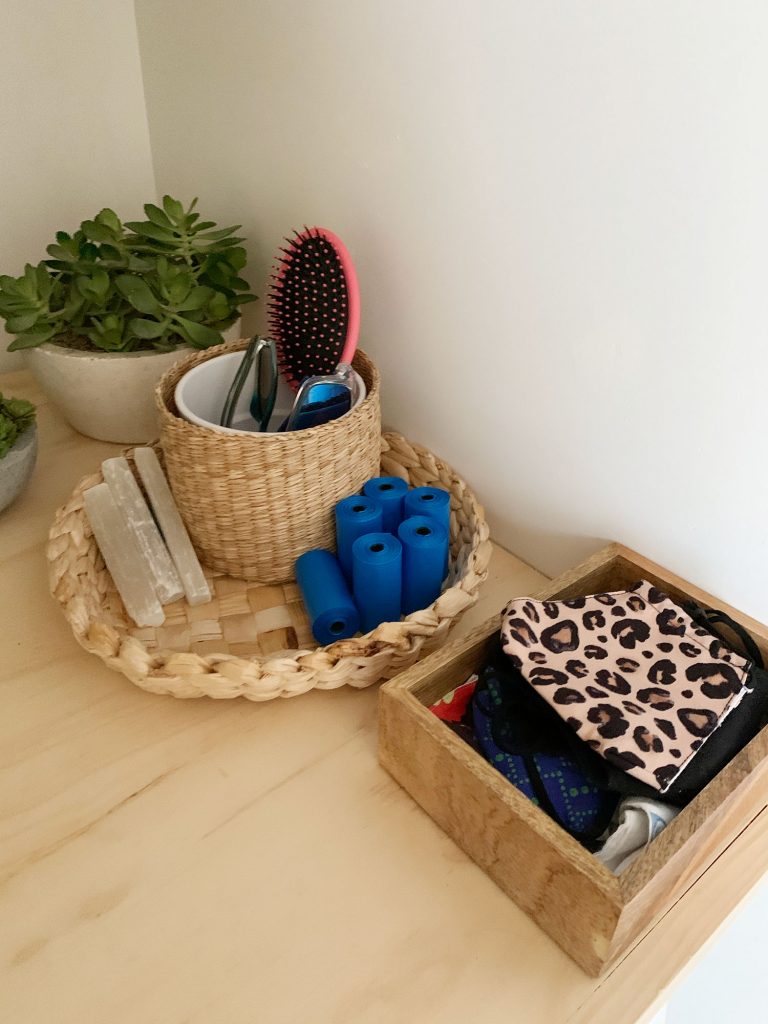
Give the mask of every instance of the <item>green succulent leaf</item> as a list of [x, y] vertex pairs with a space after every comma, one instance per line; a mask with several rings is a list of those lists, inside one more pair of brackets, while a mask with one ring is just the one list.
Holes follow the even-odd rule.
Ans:
[[35, 406], [27, 400], [18, 398], [4, 398], [0, 394], [0, 415], [4, 415], [14, 421], [19, 432], [21, 432], [31, 426], [35, 419]]
[[149, 203], [144, 205], [144, 210], [147, 217], [152, 223], [160, 227], [168, 230], [172, 230], [173, 226], [165, 212], [154, 204]]
[[167, 323], [158, 321], [139, 318], [135, 318], [130, 321], [130, 328], [137, 338], [144, 340], [153, 340], [161, 337], [167, 331]]
[[200, 323], [197, 323], [187, 318], [179, 316], [174, 319], [178, 328], [185, 338], [196, 348], [205, 348], [224, 342], [221, 334], [211, 328]]
[[171, 303], [179, 309], [188, 296], [193, 285], [193, 279], [191, 273], [184, 271], [179, 271], [170, 282], [168, 286], [168, 296]]
[[116, 245], [109, 243], [105, 243], [101, 245], [100, 258], [100, 265], [106, 269], [127, 269], [128, 261], [129, 254], [122, 250]]
[[224, 258], [225, 262], [236, 271], [243, 269], [247, 262], [247, 257], [246, 250], [241, 247], [234, 247], [229, 249]]
[[208, 283], [216, 287], [228, 288], [230, 279], [234, 272], [225, 264], [218, 260], [207, 259], [204, 273], [201, 277], [201, 281]]
[[122, 222], [115, 211], [105, 207], [74, 231], [58, 231], [38, 266], [27, 265], [20, 276], [0, 275], [0, 315], [13, 339], [9, 347], [13, 350], [28, 348], [53, 340], [66, 344], [83, 344], [107, 351], [155, 350], [168, 351], [187, 343], [201, 348], [221, 342], [221, 331], [235, 321], [242, 305], [255, 299], [241, 273], [248, 259], [236, 226], [218, 228], [214, 221], [202, 219], [196, 209], [197, 199], [187, 205], [166, 194], [161, 204], [147, 203], [144, 207], [145, 221]]
[[95, 242], [104, 243], [109, 243], [113, 241], [115, 236], [114, 232], [107, 226], [94, 220], [83, 222], [82, 229], [88, 239]]
[[83, 297], [96, 303], [103, 304], [107, 297], [110, 287], [110, 278], [106, 271], [102, 269], [97, 269], [92, 272], [90, 276], [77, 276], [76, 281], [77, 287]]
[[119, 237], [122, 231], [122, 225], [118, 217], [115, 212], [108, 208], [103, 208], [94, 219], [99, 223], [104, 225], [111, 230], [114, 236]]
[[87, 300], [73, 288], [69, 295], [65, 304], [59, 311], [62, 320], [67, 323], [79, 322], [86, 304]]
[[20, 334], [30, 329], [38, 321], [38, 314], [34, 312], [9, 317], [6, 322], [6, 329], [11, 333], [16, 334]]
[[163, 198], [163, 208], [168, 217], [176, 224], [184, 218], [185, 212], [181, 203], [166, 194]]
[[19, 433], [17, 425], [10, 417], [0, 414], [0, 459], [3, 459], [15, 442]]
[[232, 235], [242, 226], [240, 225], [236, 225], [234, 226], [214, 231], [208, 231], [200, 233], [199, 230], [196, 234], [197, 238], [213, 241], [227, 238]]
[[59, 245], [49, 244], [46, 250], [48, 254], [56, 260], [62, 262], [68, 262], [72, 257], [70, 250], [63, 245]]
[[172, 230], [161, 227], [151, 222], [127, 222], [126, 226], [137, 235], [157, 241], [172, 243], [175, 237]]
[[19, 334], [8, 346], [8, 351], [15, 351], [38, 346], [43, 343], [50, 340], [54, 335], [55, 329], [51, 327], [32, 330]]
[[214, 292], [208, 303], [208, 310], [212, 318], [217, 321], [225, 319], [233, 311], [229, 300], [227, 296], [220, 292]]
[[99, 256], [99, 250], [97, 246], [90, 242], [84, 242], [80, 244], [79, 251], [80, 260], [88, 262], [95, 262]]
[[155, 314], [160, 311], [160, 304], [145, 280], [135, 275], [121, 275], [116, 280], [116, 284], [121, 293], [136, 310], [143, 313]]
[[127, 269], [132, 272], [141, 274], [152, 270], [154, 266], [153, 259], [138, 256], [134, 253], [129, 253]]
[[199, 285], [191, 288], [185, 297], [179, 308], [183, 311], [188, 311], [201, 309], [215, 298], [220, 297], [220, 293], [215, 293], [210, 287]]
[[37, 293], [41, 300], [46, 301], [50, 296], [53, 289], [53, 281], [47, 269], [41, 265], [36, 266], [37, 288]]
[[197, 235], [192, 241], [192, 243], [196, 249], [202, 252], [215, 252], [220, 251], [229, 247], [238, 247], [244, 240], [242, 237], [234, 236], [230, 238], [223, 238], [219, 240], [212, 241], [208, 241]]
[[126, 349], [122, 333], [116, 329], [108, 329], [101, 327], [86, 328], [85, 335], [97, 347], [105, 351], [117, 352]]

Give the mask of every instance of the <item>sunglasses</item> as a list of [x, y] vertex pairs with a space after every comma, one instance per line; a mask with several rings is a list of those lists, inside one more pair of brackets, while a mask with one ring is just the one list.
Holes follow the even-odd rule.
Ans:
[[278, 377], [275, 341], [256, 335], [249, 344], [227, 395], [221, 414], [220, 425], [230, 428], [240, 395], [250, 372], [251, 367], [255, 365], [254, 388], [250, 403], [250, 413], [262, 432], [266, 431], [273, 412], [277, 393]]
[[301, 430], [320, 425], [340, 417], [350, 410], [359, 399], [359, 386], [349, 364], [340, 364], [335, 374], [310, 377], [304, 380], [300, 386], [290, 414], [279, 429], [289, 431]]

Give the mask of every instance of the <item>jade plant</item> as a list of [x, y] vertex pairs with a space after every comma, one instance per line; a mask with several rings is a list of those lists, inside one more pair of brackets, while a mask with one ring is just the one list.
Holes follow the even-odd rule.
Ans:
[[165, 195], [161, 207], [150, 203], [143, 206], [147, 220], [122, 222], [112, 210], [105, 208], [71, 235], [61, 230], [47, 250], [49, 258], [36, 266], [27, 265], [21, 277], [0, 276], [0, 314], [9, 333], [16, 335], [8, 350], [31, 348], [49, 341], [69, 347], [114, 352], [150, 350], [168, 351], [185, 344], [201, 349], [223, 342], [222, 332], [240, 316], [240, 306], [255, 299], [241, 275], [247, 255], [236, 232], [239, 226], [217, 229], [215, 222], [200, 220], [195, 200], [186, 208], [177, 200]]
[[27, 400], [16, 398], [4, 398], [0, 392], [0, 459], [4, 458], [24, 431], [31, 427], [35, 420], [35, 406]]

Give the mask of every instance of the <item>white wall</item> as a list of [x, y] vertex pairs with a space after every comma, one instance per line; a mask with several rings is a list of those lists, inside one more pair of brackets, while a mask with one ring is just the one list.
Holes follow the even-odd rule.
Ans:
[[418, 0], [230, 0], [223, 4], [189, 4], [179, 0], [137, 0], [139, 31], [158, 189], [200, 195], [218, 217], [243, 221], [251, 240], [253, 285], [262, 293], [269, 256], [287, 229], [314, 221], [340, 232], [357, 260], [363, 292], [363, 342], [383, 368], [387, 422], [440, 451], [465, 473], [485, 501], [496, 537], [541, 568], [554, 573], [614, 537], [636, 547], [764, 618], [768, 616], [765, 443], [768, 436], [766, 240], [768, 236], [768, 135], [766, 127], [768, 8], [758, 0], [731, 5], [712, 0], [536, 0]]
[[[135, 216], [155, 195], [154, 181], [132, 0], [3, 0], [0, 51], [0, 122], [3, 131], [0, 146], [0, 273], [21, 274], [25, 262], [39, 262], [57, 230], [74, 230], [84, 218], [91, 216], [104, 206], [113, 206], [126, 217]], [[11, 338], [0, 329], [0, 372], [17, 364], [20, 357], [6, 353], [5, 345]]]
[[[496, 538], [552, 573], [611, 538], [619, 537], [762, 617], [768, 616], [764, 527], [768, 490], [762, 460], [768, 423], [763, 380], [767, 367], [765, 241], [768, 236], [768, 135], [765, 131], [767, 8], [757, 0], [728, 5], [712, 0], [537, 1], [350, 0], [202, 3], [138, 0], [137, 13], [158, 188], [200, 198], [215, 218], [242, 220], [251, 239], [253, 281], [261, 291], [268, 259], [283, 232], [306, 221], [330, 225], [346, 239], [358, 262], [364, 297], [364, 342], [384, 370], [387, 421], [442, 452], [464, 471], [486, 502]], [[102, 150], [73, 133], [75, 114], [48, 106], [66, 86], [51, 51], [48, 91], [34, 103], [39, 130], [27, 132], [28, 157], [13, 187], [15, 214], [41, 195], [29, 179], [49, 156], [68, 168], [34, 223], [61, 220], [61, 189], [76, 189], [71, 205], [89, 208], [116, 196], [115, 175], [129, 156], [124, 184], [143, 174], [143, 138], [133, 92], [116, 119], [134, 125], [128, 136], [118, 129]], [[108, 85], [76, 90], [97, 107], [78, 122], [95, 137], [121, 93], [110, 70], [128, 56], [104, 47], [104, 26], [94, 26], [90, 49]], [[44, 32], [61, 41], [71, 15], [50, 4]], [[16, 109], [30, 103], [23, 66], [19, 83], [4, 69]], [[109, 7], [109, 41], [120, 38]], [[109, 178], [92, 162], [111, 158]]]

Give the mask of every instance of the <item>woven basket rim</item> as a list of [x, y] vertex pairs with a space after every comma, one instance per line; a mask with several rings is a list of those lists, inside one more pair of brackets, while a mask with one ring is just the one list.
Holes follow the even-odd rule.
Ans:
[[365, 399], [343, 416], [327, 423], [290, 433], [273, 431], [262, 433], [254, 433], [252, 437], [242, 433], [228, 434], [187, 421], [177, 410], [174, 395], [176, 385], [188, 370], [219, 356], [243, 350], [248, 346], [250, 338], [243, 338], [201, 350], [195, 350], [172, 365], [162, 376], [155, 387], [155, 403], [162, 421], [188, 432], [189, 436], [203, 438], [213, 435], [224, 444], [250, 444], [255, 437], [262, 447], [291, 448], [312, 444], [333, 432], [342, 419], [350, 430], [366, 413], [369, 407], [378, 400], [380, 388], [380, 374], [378, 368], [364, 350], [357, 348], [352, 365], [365, 382], [367, 391]]
[[387, 475], [401, 475], [405, 480], [432, 478], [444, 480], [452, 495], [452, 516], [463, 521], [456, 538], [459, 562], [452, 570], [457, 576], [430, 607], [413, 613], [399, 622], [383, 623], [368, 634], [336, 642], [326, 647], [306, 648], [278, 656], [182, 653], [171, 650], [149, 650], [139, 639], [107, 621], [103, 609], [106, 590], [98, 582], [98, 571], [107, 576], [83, 509], [83, 492], [103, 479], [99, 471], [80, 479], [68, 502], [57, 511], [46, 549], [51, 590], [80, 645], [145, 690], [182, 697], [244, 697], [255, 702], [296, 695], [313, 688], [330, 689], [346, 684], [361, 688], [391, 677], [414, 663], [421, 655], [443, 643], [451, 626], [476, 602], [480, 585], [487, 577], [491, 551], [488, 527], [483, 510], [471, 490], [452, 468], [423, 447], [392, 431], [382, 435], [381, 469]]

